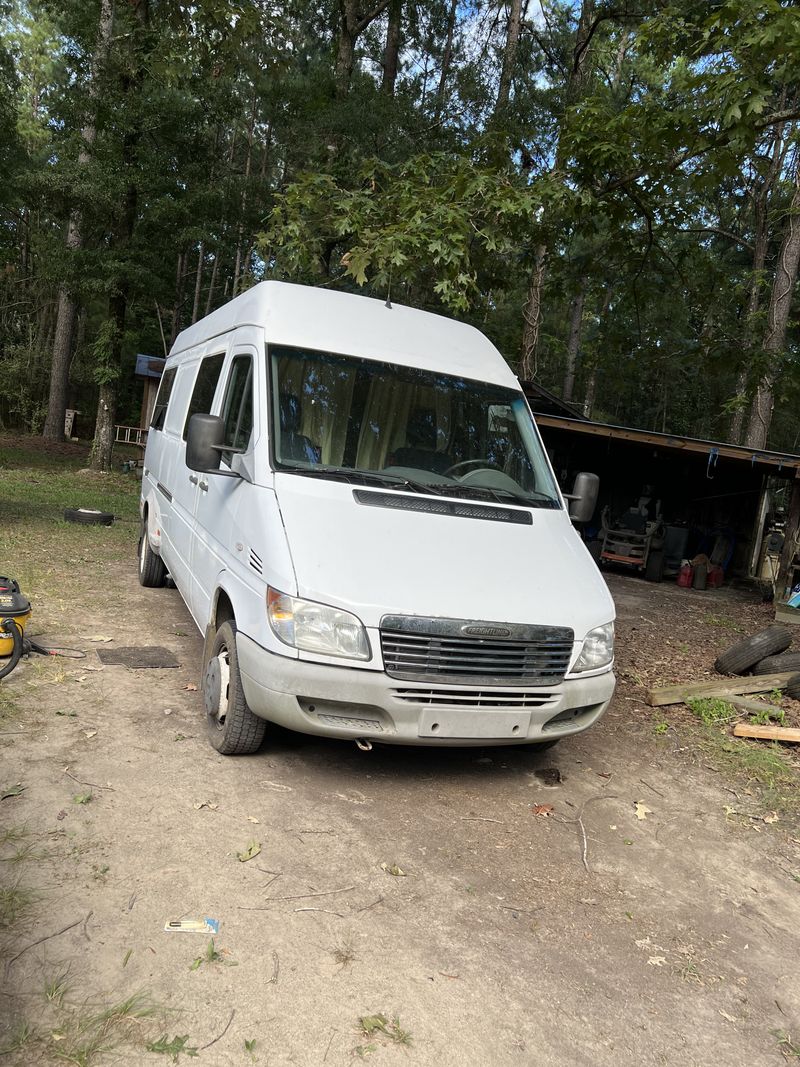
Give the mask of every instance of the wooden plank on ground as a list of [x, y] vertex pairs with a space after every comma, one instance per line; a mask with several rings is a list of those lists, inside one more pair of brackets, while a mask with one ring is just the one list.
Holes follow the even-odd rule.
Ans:
[[692, 698], [719, 697], [749, 693], [768, 692], [777, 688], [783, 688], [794, 680], [800, 681], [800, 675], [796, 672], [782, 672], [774, 674], [722, 679], [698, 683], [681, 684], [649, 690], [645, 701], [651, 706], [660, 706], [680, 703]]
[[735, 726], [733, 731], [735, 736], [789, 742], [800, 743], [800, 729], [776, 726], [758, 726], [745, 723], [740, 723]]
[[781, 713], [781, 709], [774, 705], [764, 701], [748, 699], [745, 697], [736, 695], [732, 695], [725, 698], [729, 703], [737, 709], [749, 714], [765, 712], [775, 717], [780, 717]]

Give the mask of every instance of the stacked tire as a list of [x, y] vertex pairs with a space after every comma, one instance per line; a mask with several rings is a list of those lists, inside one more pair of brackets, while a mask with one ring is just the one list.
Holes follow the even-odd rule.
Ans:
[[763, 675], [785, 672], [797, 672], [799, 677], [785, 688], [786, 693], [796, 699], [800, 699], [800, 651], [788, 651], [792, 642], [792, 632], [788, 627], [775, 624], [737, 642], [718, 656], [714, 665], [717, 672], [726, 675], [742, 675], [746, 674]]

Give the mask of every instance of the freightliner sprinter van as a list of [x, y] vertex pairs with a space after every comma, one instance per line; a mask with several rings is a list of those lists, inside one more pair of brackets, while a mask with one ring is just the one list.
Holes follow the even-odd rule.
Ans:
[[369, 298], [265, 281], [180, 333], [167, 360], [150, 426], [142, 487], [139, 574], [143, 586], [160, 586], [169, 573], [205, 638], [202, 689], [211, 744], [224, 755], [254, 752], [272, 723], [307, 733], [357, 741], [421, 745], [545, 744], [585, 729], [600, 719], [613, 694], [614, 602], [572, 522], [590, 517], [597, 494], [594, 475], [579, 475], [567, 508], [518, 381], [494, 346], [477, 329], [446, 318]]

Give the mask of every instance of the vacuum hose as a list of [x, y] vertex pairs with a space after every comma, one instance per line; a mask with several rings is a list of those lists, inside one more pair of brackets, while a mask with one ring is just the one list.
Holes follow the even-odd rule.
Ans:
[[17, 665], [23, 654], [23, 631], [13, 618], [7, 618], [0, 620], [0, 633], [6, 633], [13, 639], [13, 648], [9, 662], [0, 671], [0, 679], [6, 677]]

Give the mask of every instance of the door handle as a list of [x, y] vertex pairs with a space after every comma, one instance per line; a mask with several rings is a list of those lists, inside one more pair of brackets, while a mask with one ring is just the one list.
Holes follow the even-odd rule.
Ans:
[[197, 476], [195, 475], [190, 475], [189, 478], [190, 483], [197, 485], [199, 480]]
[[208, 489], [208, 484], [205, 480], [201, 480], [199, 483], [199, 487], [201, 491], [207, 491]]

